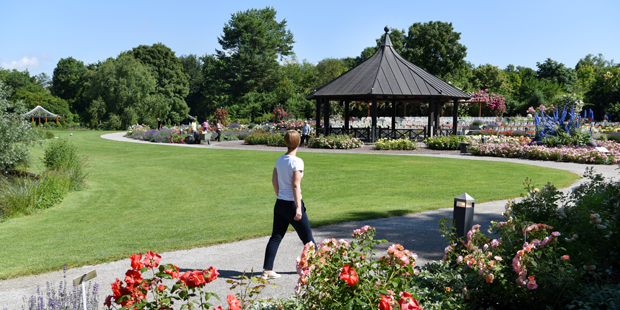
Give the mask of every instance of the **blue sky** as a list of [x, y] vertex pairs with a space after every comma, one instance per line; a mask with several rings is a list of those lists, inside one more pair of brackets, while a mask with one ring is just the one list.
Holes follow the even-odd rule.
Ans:
[[103, 60], [140, 45], [149, 45], [160, 42], [171, 48], [178, 56], [189, 54], [213, 54], [219, 46], [217, 38], [233, 13], [253, 8], [275, 7], [278, 21], [286, 19], [295, 39], [294, 50], [298, 59], [317, 62], [325, 58], [355, 57], [366, 47], [374, 45], [386, 25], [404, 30], [416, 22], [440, 21], [453, 23], [454, 30], [461, 33], [461, 43], [468, 47], [466, 60], [478, 65], [490, 63], [503, 69], [509, 64], [536, 68], [536, 63], [551, 58], [572, 67], [587, 54], [603, 54], [606, 59], [620, 62], [620, 0], [561, 1], [549, 0], [497, 1], [335, 1], [233, 1], [115, 1], [48, 1], [6, 0], [0, 6], [0, 67], [21, 70], [28, 68], [32, 75], [44, 72], [51, 76], [58, 60], [71, 56], [87, 64]]

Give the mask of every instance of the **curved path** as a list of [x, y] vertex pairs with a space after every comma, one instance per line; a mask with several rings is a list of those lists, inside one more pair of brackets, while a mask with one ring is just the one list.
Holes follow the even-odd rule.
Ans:
[[[317, 242], [326, 238], [349, 238], [352, 230], [367, 224], [377, 228], [377, 239], [386, 239], [393, 243], [400, 243], [406, 248], [419, 255], [418, 265], [442, 259], [444, 249], [447, 244], [440, 235], [438, 222], [442, 217], [452, 217], [452, 207], [401, 216], [355, 222], [349, 222], [314, 228], [313, 233]], [[262, 237], [253, 239], [187, 250], [162, 253], [162, 263], [174, 263], [182, 269], [204, 269], [213, 266], [219, 269], [221, 278], [207, 285], [207, 290], [218, 294], [223, 301], [231, 292], [225, 280], [232, 279], [246, 271], [262, 271], [264, 250], [269, 237]], [[377, 151], [366, 147], [353, 150], [333, 150], [302, 148], [299, 152], [359, 153], [441, 157], [460, 159], [510, 162], [564, 170], [580, 175], [591, 165], [568, 163], [462, 155], [455, 151]], [[292, 295], [298, 278], [295, 269], [295, 259], [301, 252], [303, 246], [294, 232], [289, 232], [283, 240], [276, 259], [275, 270], [283, 276], [271, 282], [279, 284], [274, 288], [267, 288], [260, 297], [286, 297]], [[0, 281], [0, 310], [9, 309], [21, 309], [22, 297], [36, 294], [37, 286], [45, 287], [48, 281], [58, 284], [63, 278], [63, 272], [59, 271], [45, 274]], [[122, 279], [130, 264], [129, 259], [119, 261], [71, 269], [66, 272], [66, 279], [71, 280], [95, 268], [98, 275], [93, 281], [99, 284], [101, 302], [111, 292], [110, 285], [117, 277]], [[476, 204], [475, 221], [485, 227], [492, 220], [500, 220], [507, 200], [501, 200]], [[209, 145], [160, 144], [172, 147], [192, 147], [216, 149], [232, 149], [255, 150], [284, 152], [287, 148], [262, 146], [249, 146], [240, 141], [214, 142]], [[594, 165], [594, 170], [608, 178], [617, 177], [619, 173], [615, 165]], [[123, 132], [101, 135], [105, 139], [134, 143], [152, 143], [122, 137]], [[386, 250], [389, 244], [382, 244], [378, 251]], [[580, 180], [570, 187], [584, 182]]]

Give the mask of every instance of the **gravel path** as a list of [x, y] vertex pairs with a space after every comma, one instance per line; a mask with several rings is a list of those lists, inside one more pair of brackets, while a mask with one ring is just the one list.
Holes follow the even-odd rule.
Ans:
[[[325, 238], [350, 238], [351, 231], [364, 225], [376, 227], [378, 239], [387, 239], [391, 244], [385, 244], [379, 249], [383, 250], [393, 243], [400, 243], [406, 248], [419, 255], [418, 264], [422, 264], [441, 259], [446, 242], [442, 239], [437, 222], [442, 218], [452, 216], [452, 208], [447, 208], [401, 216], [356, 222], [349, 222], [326, 226], [313, 229], [315, 240], [319, 241]], [[262, 271], [263, 253], [269, 237], [262, 237], [253, 239], [187, 250], [161, 253], [163, 263], [174, 263], [182, 269], [204, 269], [213, 266], [219, 269], [220, 279], [207, 285], [208, 290], [217, 293], [225, 302], [225, 296], [230, 293], [226, 279], [232, 279], [246, 271]], [[349, 150], [334, 150], [303, 148], [298, 152], [358, 153], [442, 157], [447, 158], [509, 162], [559, 169], [582, 175], [586, 167], [591, 165], [488, 157], [476, 157], [469, 155], [462, 155], [457, 151], [438, 151], [421, 148], [415, 151], [383, 151], [373, 150], [371, 145], [359, 149]], [[295, 259], [301, 252], [303, 246], [294, 232], [289, 232], [282, 241], [275, 264], [275, 270], [284, 276], [272, 281], [280, 286], [264, 290], [262, 297], [291, 297], [298, 278], [295, 269]], [[63, 278], [63, 271], [0, 281], [0, 309], [21, 309], [22, 297], [36, 294], [37, 286], [45, 287], [47, 282], [59, 283]], [[111, 292], [110, 285], [117, 277], [122, 279], [130, 264], [129, 259], [119, 261], [71, 269], [66, 272], [67, 279], [71, 280], [85, 273], [95, 269], [98, 275], [93, 281], [99, 284], [101, 301]], [[476, 204], [475, 222], [480, 223], [485, 227], [490, 220], [501, 220], [501, 214], [507, 201], [501, 200]], [[214, 142], [209, 145], [193, 145], [161, 144], [171, 147], [192, 147], [216, 149], [236, 149], [284, 152], [287, 148], [262, 146], [249, 146], [240, 141]], [[594, 165], [595, 171], [609, 178], [618, 176], [617, 166]], [[125, 133], [114, 133], [101, 136], [103, 138], [117, 141], [135, 143], [152, 143], [122, 137]], [[579, 185], [584, 180], [580, 180], [571, 186]]]

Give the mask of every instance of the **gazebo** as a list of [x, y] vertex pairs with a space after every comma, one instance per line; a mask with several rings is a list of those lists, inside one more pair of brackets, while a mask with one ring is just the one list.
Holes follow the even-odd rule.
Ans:
[[[44, 108], [39, 105], [36, 106], [38, 107], [36, 107], [30, 111], [22, 115], [27, 119], [32, 117], [32, 122], [34, 122], [35, 118], [39, 120], [39, 126], [41, 123], [41, 119], [43, 119], [46, 124], [49, 117], [49, 119], [55, 119], [57, 123], [59, 120], [60, 116], [50, 112]], [[62, 118], [64, 122], [64, 114]]]
[[[468, 94], [406, 60], [395, 51], [389, 36], [389, 27], [385, 26], [385, 38], [376, 53], [366, 61], [308, 95], [306, 99], [316, 101], [317, 136], [320, 131], [321, 107], [323, 107], [324, 125], [321, 132], [327, 136], [330, 132], [329, 121], [330, 101], [340, 101], [344, 106], [344, 133], [349, 133], [349, 106], [351, 102], [369, 103], [372, 107], [372, 122], [368, 134], [368, 140], [374, 142], [379, 138], [397, 138], [402, 135], [398, 133], [395, 127], [396, 109], [398, 104], [416, 103], [429, 103], [429, 115], [425, 135], [430, 136], [437, 135], [440, 128], [439, 119], [442, 107], [446, 102], [454, 102], [452, 132], [456, 135], [459, 100], [471, 98]], [[378, 103], [392, 103], [392, 127], [389, 132], [381, 130], [377, 133], [377, 107]]]

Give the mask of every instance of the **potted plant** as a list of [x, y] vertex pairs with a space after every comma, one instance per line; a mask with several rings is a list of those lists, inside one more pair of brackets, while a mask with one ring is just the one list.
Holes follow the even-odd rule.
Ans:
[[469, 126], [469, 130], [481, 130], [484, 123], [480, 120], [474, 120]]

